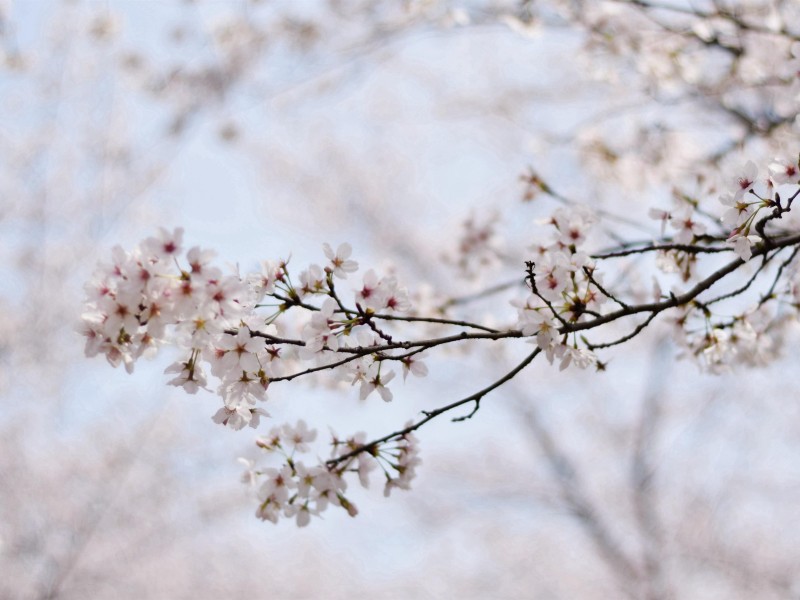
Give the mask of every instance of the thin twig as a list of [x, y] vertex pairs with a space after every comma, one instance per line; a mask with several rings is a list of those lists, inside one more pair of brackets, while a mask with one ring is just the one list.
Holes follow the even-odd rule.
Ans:
[[418, 429], [430, 421], [441, 415], [470, 402], [478, 402], [485, 396], [511, 379], [524, 369], [542, 352], [538, 347], [522, 360], [516, 367], [488, 386], [466, 397], [431, 411], [423, 411], [424, 418], [409, 426], [366, 443], [341, 456], [325, 461], [329, 468], [337, 465], [365, 451], [370, 451], [384, 442], [399, 438]]

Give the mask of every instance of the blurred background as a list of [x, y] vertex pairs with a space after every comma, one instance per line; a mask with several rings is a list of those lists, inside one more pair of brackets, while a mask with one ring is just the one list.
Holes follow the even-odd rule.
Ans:
[[[296, 268], [323, 260], [322, 243], [350, 242], [362, 268], [392, 268], [414, 297], [456, 298], [522, 279], [525, 255], [544, 233], [536, 223], [565, 201], [587, 204], [605, 215], [602, 226], [621, 239], [652, 239], [660, 233], [646, 211], [687, 194], [716, 214], [718, 188], [746, 158], [765, 166], [777, 155], [796, 156], [798, 97], [798, 9], [790, 2], [683, 2], [446, 0], [82, 1], [0, 2], [0, 598], [137, 598], [800, 598], [800, 418], [791, 335], [777, 360], [764, 369], [708, 375], [678, 354], [665, 321], [605, 355], [606, 373], [564, 371], [538, 363], [485, 401], [475, 418], [461, 423], [433, 422], [419, 432], [423, 464], [410, 492], [354, 491], [359, 517], [332, 510], [306, 528], [257, 521], [236, 457], [253, 455], [253, 431], [231, 432], [210, 421], [219, 404], [213, 393], [191, 396], [165, 385], [170, 355], [139, 363], [133, 376], [83, 356], [83, 340], [76, 331], [85, 280], [116, 243], [129, 248], [161, 227], [185, 227], [186, 244], [216, 249], [221, 262], [249, 272], [263, 259], [290, 258]], [[429, 357], [430, 376], [394, 388], [395, 402], [359, 401], [354, 389], [302, 382], [271, 391], [267, 409], [278, 423], [302, 418], [322, 431], [384, 435], [409, 419], [482, 388], [514, 365], [528, 347], [518, 342]], [[459, 309], [473, 320], [511, 327], [516, 313], [508, 301], [525, 293], [512, 285], [509, 291]], [[634, 262], [619, 278], [649, 290], [655, 265]], [[561, 201], [540, 192], [532, 173], [559, 192]]]

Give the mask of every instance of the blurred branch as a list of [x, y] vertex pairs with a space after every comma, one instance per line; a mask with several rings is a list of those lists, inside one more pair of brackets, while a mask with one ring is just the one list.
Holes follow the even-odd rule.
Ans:
[[641, 579], [640, 569], [635, 563], [622, 549], [622, 545], [615, 537], [605, 519], [582, 486], [577, 467], [546, 428], [535, 409], [536, 399], [515, 389], [516, 408], [523, 418], [526, 427], [536, 441], [552, 471], [561, 496], [570, 512], [581, 526], [616, 579], [618, 585], [629, 598], [637, 599], [638, 583]]
[[662, 567], [664, 563], [662, 533], [663, 527], [658, 514], [657, 505], [657, 495], [653, 482], [655, 468], [652, 464], [652, 455], [657, 436], [659, 423], [661, 416], [661, 400], [669, 380], [671, 361], [668, 354], [669, 345], [664, 337], [655, 343], [650, 368], [650, 376], [646, 378], [647, 386], [642, 402], [638, 424], [635, 431], [630, 475], [635, 519], [638, 527], [642, 548], [642, 561], [646, 575], [645, 579], [646, 595], [647, 600], [667, 600], [673, 596], [668, 587], [666, 576]]

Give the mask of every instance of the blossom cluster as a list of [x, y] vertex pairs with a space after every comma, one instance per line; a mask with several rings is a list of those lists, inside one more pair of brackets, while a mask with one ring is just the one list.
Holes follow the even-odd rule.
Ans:
[[591, 315], [596, 315], [606, 300], [605, 294], [601, 291], [600, 274], [595, 273], [595, 263], [582, 248], [591, 228], [596, 222], [596, 217], [587, 207], [559, 208], [546, 223], [553, 227], [552, 243], [536, 246], [532, 249], [536, 260], [529, 262], [528, 283], [532, 293], [524, 300], [511, 300], [518, 313], [517, 326], [524, 336], [535, 336], [533, 341], [543, 351], [551, 365], [557, 358], [562, 371], [572, 364], [584, 369], [598, 362], [595, 354], [588, 349], [579, 347], [575, 337], [571, 342], [566, 334], [559, 334], [559, 328], [564, 324], [581, 322]]
[[[786, 306], [799, 306], [797, 265], [793, 264], [797, 250], [783, 261], [776, 273], [768, 290], [762, 294], [756, 304], [739, 310], [734, 314], [714, 310], [712, 304], [737, 296], [739, 292], [729, 292], [705, 302], [696, 301], [685, 307], [672, 319], [674, 338], [686, 356], [694, 357], [702, 367], [712, 372], [728, 371], [738, 365], [763, 366], [776, 356], [783, 343], [787, 322], [794, 320], [793, 313], [785, 310]], [[777, 158], [768, 166], [768, 175], [760, 178], [758, 166], [750, 160], [735, 174], [729, 177], [728, 188], [718, 197], [723, 209], [719, 220], [727, 236], [723, 243], [742, 261], [749, 263], [755, 250], [760, 250], [762, 264], [756, 273], [765, 268], [771, 256], [765, 253], [775, 246], [775, 239], [765, 238], [767, 222], [782, 218], [789, 210], [799, 191], [786, 188], [784, 201], [781, 194], [785, 187], [800, 184], [800, 162]], [[687, 204], [676, 211], [650, 210], [650, 216], [671, 225], [675, 232], [672, 239], [678, 244], [693, 244], [706, 234], [706, 227], [700, 223], [694, 206]], [[683, 271], [687, 281], [696, 274], [691, 270], [697, 263], [697, 254], [675, 249], [662, 254], [659, 265], [666, 272]], [[752, 283], [752, 278], [739, 291], [746, 290]], [[778, 239], [787, 232], [778, 230]], [[656, 298], [663, 296], [659, 288]], [[712, 236], [708, 236], [710, 242], [716, 241]], [[772, 256], [778, 256], [779, 247]], [[698, 253], [704, 246], [697, 246]]]
[[[675, 339], [683, 349], [683, 355], [694, 357], [704, 369], [715, 374], [729, 371], [738, 365], [753, 367], [762, 367], [768, 364], [777, 354], [783, 343], [785, 324], [783, 318], [779, 318], [764, 306], [729, 319], [714, 322], [709, 315], [703, 315], [702, 311], [694, 315], [694, 319], [690, 320], [685, 318], [676, 331]], [[692, 330], [688, 325], [694, 321], [698, 329]]]
[[721, 218], [723, 224], [732, 229], [728, 238], [727, 243], [733, 246], [735, 253], [746, 262], [752, 257], [752, 247], [762, 241], [762, 237], [750, 230], [758, 230], [757, 217], [762, 210], [783, 209], [780, 203], [780, 195], [771, 196], [774, 188], [781, 185], [800, 182], [800, 163], [777, 158], [769, 167], [769, 176], [763, 181], [767, 193], [757, 191], [755, 187], [758, 181], [758, 168], [752, 161], [748, 161], [741, 173], [736, 176], [732, 183], [733, 191], [724, 193], [720, 198], [720, 202], [727, 207]]
[[[359, 514], [356, 505], [346, 497], [348, 473], [355, 473], [362, 487], [369, 487], [371, 473], [379, 469], [385, 474], [384, 493], [387, 497], [393, 488], [410, 489], [410, 483], [420, 462], [416, 437], [410, 432], [403, 433], [391, 442], [370, 444], [366, 450], [361, 451], [367, 441], [365, 432], [360, 432], [344, 440], [332, 435], [330, 460], [325, 463], [309, 467], [297, 456], [311, 452], [310, 444], [316, 440], [318, 431], [308, 428], [306, 422], [301, 420], [294, 426], [273, 427], [267, 435], [258, 437], [255, 443], [262, 453], [257, 460], [239, 459], [247, 467], [242, 479], [254, 490], [258, 500], [257, 517], [275, 523], [282, 517], [295, 518], [298, 527], [307, 525], [313, 516], [319, 516], [330, 506], [342, 508], [351, 516]], [[269, 461], [272, 466], [258, 464], [263, 459]]]
[[[537, 3], [530, 20], [544, 20], [548, 8], [559, 10], [567, 21], [584, 29], [586, 50], [579, 59], [590, 63], [585, 69], [615, 87], [623, 99], [637, 86], [659, 101], [655, 119], [651, 111], [626, 111], [617, 118], [601, 118], [577, 131], [577, 140], [589, 165], [596, 166], [597, 181], [608, 180], [610, 175], [624, 179], [627, 188], [639, 184], [674, 185], [676, 176], [701, 164], [724, 164], [734, 148], [748, 148], [750, 141], [758, 141], [752, 151], [763, 152], [765, 142], [773, 153], [787, 140], [796, 138], [798, 99], [800, 95], [800, 46], [796, 25], [800, 11], [798, 3], [766, 3], [759, 0], [737, 0], [733, 2], [672, 3], [651, 1], [623, 2], [577, 2], [555, 0]], [[731, 125], [730, 137], [722, 152], [716, 144], [705, 144], [707, 123]], [[607, 60], [612, 57], [624, 59], [618, 62]], [[674, 112], [667, 105], [681, 106]], [[687, 127], [686, 117], [693, 120]]]
[[[86, 337], [86, 356], [104, 354], [112, 366], [123, 364], [129, 373], [140, 356], [153, 356], [161, 345], [172, 342], [186, 354], [165, 370], [174, 377], [169, 382], [193, 394], [208, 385], [207, 370], [220, 379], [219, 392], [225, 404], [213, 418], [235, 429], [248, 424], [256, 426], [264, 411], [255, 407], [256, 400], [265, 401], [270, 367], [270, 356], [263, 340], [252, 333], [256, 328], [249, 318], [254, 299], [251, 289], [237, 275], [225, 275], [211, 263], [214, 253], [194, 246], [183, 255], [183, 230], [161, 230], [158, 235], [147, 239], [130, 253], [115, 246], [111, 262], [100, 266], [86, 287], [87, 299], [81, 325], [82, 332]], [[180, 267], [179, 259], [186, 262]]]
[[[256, 429], [267, 412], [258, 405], [266, 401], [270, 383], [331, 369], [336, 380], [360, 385], [359, 397], [363, 400], [375, 391], [386, 402], [394, 397], [388, 386], [396, 374], [385, 362], [396, 361], [405, 375], [425, 376], [428, 370], [418, 351], [396, 355], [373, 349], [393, 338], [372, 320], [379, 313], [399, 314], [412, 308], [407, 293], [394, 276], [381, 276], [369, 269], [353, 293], [353, 308], [346, 307], [334, 285], [334, 278], [342, 279], [359, 270], [347, 243], [335, 249], [324, 243], [325, 266], [313, 264], [299, 273], [297, 285], [293, 284], [286, 262], [263, 262], [259, 273], [225, 275], [212, 262], [215, 253], [194, 246], [183, 254], [183, 230], [162, 230], [128, 253], [119, 246], [113, 249], [111, 262], [100, 266], [86, 287], [87, 299], [79, 330], [86, 338], [86, 356], [104, 355], [112, 366], [124, 365], [130, 374], [138, 357], [154, 355], [163, 344], [175, 345], [184, 356], [166, 368], [170, 383], [192, 394], [209, 387], [209, 374], [218, 380], [217, 392], [224, 401], [212, 420], [235, 430], [248, 425]], [[301, 422], [295, 427], [274, 428], [268, 437], [256, 442], [264, 450], [283, 453], [286, 461], [282, 468], [251, 471], [251, 480], [261, 479], [259, 517], [275, 522], [277, 515], [295, 516], [301, 526], [332, 503], [355, 515], [356, 508], [344, 498], [346, 472], [355, 469], [363, 485], [368, 485], [368, 472], [380, 464], [386, 474], [387, 491], [395, 487], [407, 490], [419, 461], [413, 435], [405, 433], [392, 440], [395, 446], [378, 445], [346, 457], [367, 439], [363, 433], [342, 442], [334, 440], [331, 461], [310, 468], [293, 459], [295, 452], [305, 452], [317, 433]], [[292, 340], [279, 336], [294, 328], [297, 335]], [[287, 324], [288, 313], [298, 313], [298, 318]]]
[[[389, 335], [372, 324], [371, 317], [379, 311], [398, 313], [411, 309], [407, 293], [393, 276], [380, 277], [371, 269], [364, 274], [362, 285], [354, 291], [354, 308], [347, 309], [335, 291], [334, 278], [344, 279], [359, 268], [356, 262], [350, 259], [351, 247], [344, 243], [335, 251], [325, 243], [326, 266], [313, 264], [299, 274], [299, 285], [293, 285], [286, 262], [263, 262], [260, 272], [242, 276], [238, 274], [225, 275], [211, 263], [214, 253], [194, 246], [182, 255], [183, 230], [161, 230], [157, 236], [147, 239], [130, 253], [116, 246], [111, 262], [100, 267], [86, 287], [87, 299], [80, 330], [86, 337], [86, 356], [104, 354], [113, 367], [122, 364], [131, 373], [138, 357], [154, 355], [160, 345], [172, 343], [184, 354], [165, 371], [174, 377], [168, 382], [192, 394], [207, 388], [209, 373], [219, 381], [217, 391], [225, 403], [214, 416], [214, 420], [233, 429], [258, 426], [260, 417], [267, 413], [256, 404], [266, 400], [270, 381], [289, 378], [303, 365], [310, 370], [323, 370], [345, 347], [353, 351], [337, 370], [338, 378], [359, 385], [362, 400], [375, 390], [386, 402], [393, 398], [388, 386], [395, 372], [382, 364], [391, 357], [369, 351]], [[426, 374], [419, 356], [399, 359], [406, 373]], [[296, 307], [305, 314], [289, 326], [280, 318]], [[300, 329], [298, 339], [287, 341], [277, 334], [292, 326]], [[325, 298], [320, 307], [308, 303], [317, 295]], [[272, 313], [265, 316], [258, 311], [272, 307]]]

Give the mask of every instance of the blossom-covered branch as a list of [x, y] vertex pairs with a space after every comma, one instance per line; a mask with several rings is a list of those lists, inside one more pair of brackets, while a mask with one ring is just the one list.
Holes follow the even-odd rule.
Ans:
[[[651, 211], [651, 217], [673, 230], [671, 243], [629, 244], [592, 254], [586, 248], [598, 218], [586, 206], [573, 205], [559, 207], [548, 221], [551, 241], [534, 244], [518, 287], [530, 290], [526, 297], [512, 299], [517, 318], [505, 326], [491, 326], [464, 318], [428, 316], [394, 275], [367, 270], [348, 296], [337, 285], [359, 270], [349, 245], [323, 246], [326, 263], [310, 265], [295, 275], [286, 261], [266, 261], [255, 274], [224, 273], [212, 263], [214, 253], [194, 246], [184, 253], [182, 229], [162, 230], [130, 252], [115, 247], [111, 262], [101, 266], [86, 287], [87, 301], [81, 327], [89, 356], [104, 354], [110, 364], [132, 371], [139, 356], [153, 356], [161, 345], [174, 344], [184, 356], [166, 368], [170, 382], [191, 394], [209, 388], [209, 372], [223, 403], [212, 419], [229, 428], [257, 427], [268, 414], [262, 407], [271, 385], [326, 373], [332, 382], [358, 384], [362, 401], [375, 393], [387, 402], [394, 399], [396, 369], [422, 378], [429, 373], [425, 359], [432, 351], [455, 345], [525, 341], [536, 346], [520, 363], [489, 385], [461, 399], [424, 412], [422, 418], [369, 442], [363, 432], [343, 440], [333, 436], [331, 457], [309, 468], [294, 455], [308, 451], [317, 434], [302, 422], [275, 428], [256, 445], [283, 462], [281, 468], [249, 466], [247, 480], [258, 485], [259, 517], [274, 521], [281, 515], [295, 517], [301, 526], [333, 504], [354, 515], [358, 510], [345, 495], [347, 474], [355, 472], [366, 487], [370, 470], [383, 469], [386, 490], [408, 487], [419, 461], [415, 432], [432, 419], [472, 403], [472, 411], [452, 421], [469, 419], [477, 413], [482, 399], [525, 370], [540, 353], [563, 371], [571, 366], [606, 368], [595, 352], [625, 343], [641, 333], [663, 312], [678, 310], [672, 318], [678, 342], [712, 371], [740, 362], [757, 363], [767, 359], [780, 342], [781, 303], [798, 306], [798, 267], [793, 263], [800, 247], [800, 233], [771, 227], [788, 213], [800, 189], [796, 189], [782, 202], [779, 190], [796, 183], [797, 164], [777, 161], [770, 168], [770, 176], [759, 182], [755, 165], [750, 162], [733, 181], [733, 192], [722, 194], [722, 223], [732, 231], [727, 240], [707, 237], [691, 203]], [[622, 260], [641, 260], [655, 252], [661, 272], [678, 274], [680, 283], [665, 294], [657, 284], [649, 294], [638, 287], [604, 282]], [[770, 271], [770, 265], [789, 249], [791, 254], [775, 269], [766, 292], [731, 316], [729, 312], [716, 316], [711, 307], [740, 298]], [[743, 284], [704, 300], [702, 294], [720, 285], [756, 258], [760, 264]], [[639, 315], [647, 316], [623, 334], [611, 327], [613, 323]], [[594, 342], [587, 337], [594, 330], [616, 332], [610, 341]], [[719, 264], [725, 250], [737, 254], [735, 259]], [[504, 284], [492, 287], [493, 293], [514, 290]], [[711, 270], [699, 263], [706, 254]]]

